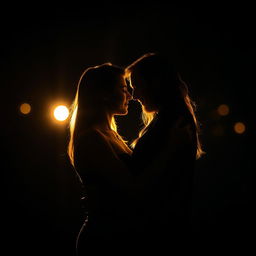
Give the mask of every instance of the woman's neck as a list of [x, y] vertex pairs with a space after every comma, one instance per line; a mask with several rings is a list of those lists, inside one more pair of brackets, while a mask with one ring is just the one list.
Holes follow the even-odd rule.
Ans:
[[97, 128], [103, 131], [107, 131], [111, 130], [111, 124], [113, 117], [113, 115], [107, 114], [102, 115], [102, 114], [100, 115], [95, 115], [95, 118], [92, 118], [91, 121], [92, 125]]
[[91, 128], [95, 128], [103, 131], [107, 131], [111, 130], [111, 125], [113, 117], [113, 115], [111, 115], [108, 113], [103, 113], [102, 111], [98, 113], [94, 112], [93, 113], [91, 112], [81, 115], [79, 117], [80, 128], [85, 129]]

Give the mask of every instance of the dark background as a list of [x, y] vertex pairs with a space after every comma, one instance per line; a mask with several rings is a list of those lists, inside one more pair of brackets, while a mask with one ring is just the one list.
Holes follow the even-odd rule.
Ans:
[[[190, 88], [191, 96], [197, 104], [197, 114], [202, 126], [201, 138], [206, 155], [197, 161], [195, 189], [193, 227], [197, 238], [194, 246], [202, 247], [203, 241], [210, 241], [216, 246], [231, 240], [233, 249], [240, 244], [245, 248], [251, 243], [250, 232], [255, 230], [252, 189], [254, 180], [254, 161], [255, 121], [253, 88], [255, 84], [253, 64], [255, 60], [255, 45], [253, 41], [255, 30], [255, 16], [252, 5], [240, 5], [232, 3], [228, 6], [209, 4], [194, 6], [155, 3], [121, 4], [116, 5], [108, 3], [83, 4], [73, 3], [52, 6], [40, 4], [2, 7], [1, 21], [1, 70], [2, 136], [2, 162], [3, 186], [2, 214], [4, 243], [7, 247], [8, 255], [13, 255], [16, 250], [29, 255], [74, 255], [75, 238], [83, 221], [79, 201], [81, 192], [78, 181], [68, 161], [66, 154], [67, 138], [68, 134], [67, 123], [57, 123], [51, 116], [52, 105], [59, 103], [71, 104], [78, 79], [85, 68], [109, 61], [116, 64], [125, 66], [146, 52], [161, 51], [171, 56]], [[131, 102], [129, 115], [118, 119], [120, 130], [129, 141], [134, 137], [138, 129], [140, 110], [138, 104]], [[223, 103], [230, 106], [229, 116], [220, 117], [216, 112], [217, 107]], [[18, 108], [22, 102], [30, 103], [33, 109], [29, 115], [21, 115]], [[242, 134], [236, 134], [232, 127], [238, 120], [246, 124], [246, 131]]]

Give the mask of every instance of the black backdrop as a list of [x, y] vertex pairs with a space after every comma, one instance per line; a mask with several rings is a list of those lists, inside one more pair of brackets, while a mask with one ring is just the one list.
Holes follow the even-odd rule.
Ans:
[[[250, 242], [249, 233], [255, 228], [252, 189], [253, 185], [255, 124], [253, 87], [255, 83], [253, 65], [255, 54], [255, 45], [253, 41], [254, 21], [252, 6], [233, 4], [226, 7], [222, 5], [181, 6], [149, 2], [145, 4], [94, 4], [86, 5], [74, 4], [54, 6], [39, 5], [5, 6], [1, 11], [5, 14], [1, 18], [1, 71], [2, 133], [3, 193], [2, 214], [4, 243], [12, 256], [16, 250], [29, 255], [74, 255], [75, 238], [82, 221], [79, 200], [81, 191], [77, 180], [66, 156], [67, 134], [67, 123], [59, 124], [50, 117], [51, 106], [59, 101], [70, 104], [74, 96], [76, 83], [81, 73], [86, 67], [108, 61], [121, 65], [126, 65], [144, 53], [151, 51], [162, 51], [173, 57], [184, 79], [189, 84], [192, 97], [197, 104], [197, 113], [202, 125], [202, 140], [206, 155], [197, 162], [195, 185], [194, 214], [193, 222], [195, 234], [201, 234], [194, 244], [200, 248], [203, 240], [210, 241], [217, 245], [226, 241], [230, 237], [239, 243]], [[134, 138], [139, 126], [139, 105], [131, 101], [129, 115], [118, 119], [120, 130], [128, 140]], [[33, 108], [27, 117], [19, 113], [19, 105], [23, 102], [29, 102]], [[223, 103], [230, 106], [230, 115], [222, 117], [216, 114], [217, 107]], [[247, 127], [244, 134], [236, 134], [233, 130], [234, 122], [243, 121]], [[233, 243], [235, 249], [238, 243]]]

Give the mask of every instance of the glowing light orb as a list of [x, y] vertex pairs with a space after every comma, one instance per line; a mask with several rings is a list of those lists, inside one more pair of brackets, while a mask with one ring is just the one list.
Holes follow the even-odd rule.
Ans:
[[237, 122], [234, 126], [234, 131], [239, 134], [241, 134], [245, 132], [246, 128], [245, 124], [241, 122]]
[[27, 115], [25, 114], [29, 114], [31, 112], [31, 108], [30, 104], [26, 103], [24, 103], [20, 105], [20, 109], [19, 107], [21, 113]]
[[219, 106], [217, 110], [218, 114], [222, 116], [225, 116], [229, 114], [230, 110], [228, 105], [224, 104], [223, 104]]
[[59, 105], [61, 106], [57, 106], [54, 110], [54, 116], [56, 120], [60, 121], [64, 121], [68, 118], [69, 114], [69, 111], [67, 107], [63, 105]]

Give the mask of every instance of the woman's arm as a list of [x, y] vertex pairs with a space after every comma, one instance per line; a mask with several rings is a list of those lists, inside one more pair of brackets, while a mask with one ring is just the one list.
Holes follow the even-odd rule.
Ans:
[[[148, 166], [143, 170], [141, 174], [137, 176], [133, 176], [129, 169], [115, 153], [110, 145], [103, 135], [96, 130], [92, 130], [83, 134], [79, 139], [76, 145], [75, 152], [75, 165], [78, 172], [82, 178], [88, 176], [96, 178], [94, 179], [99, 179], [114, 187], [132, 197], [137, 198], [144, 197], [147, 193], [147, 192], [163, 174], [166, 165], [170, 163], [170, 161], [175, 161], [174, 157], [174, 153], [177, 149], [176, 143], [170, 143], [175, 138], [176, 139], [181, 136], [182, 140], [186, 138], [181, 134], [185, 131], [181, 130], [177, 133], [177, 131], [171, 131], [169, 135], [170, 144], [168, 141], [168, 147], [160, 150]], [[187, 131], [185, 134], [188, 135]]]

